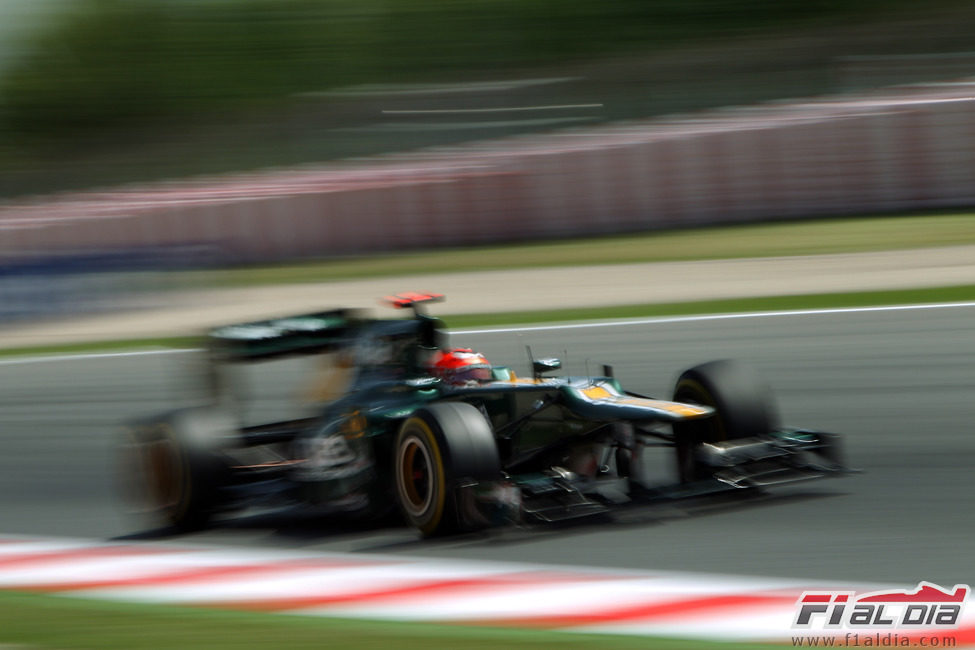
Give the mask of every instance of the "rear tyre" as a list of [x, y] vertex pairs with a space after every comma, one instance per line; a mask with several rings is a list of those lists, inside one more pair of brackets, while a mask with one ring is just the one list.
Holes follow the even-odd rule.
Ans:
[[397, 501], [406, 519], [425, 536], [441, 535], [477, 527], [459, 508], [458, 492], [462, 484], [501, 479], [501, 467], [497, 447], [490, 424], [477, 408], [469, 404], [457, 402], [445, 402], [430, 405], [419, 410], [404, 422], [397, 436], [394, 457], [394, 478]]
[[695, 449], [700, 444], [718, 442], [764, 434], [776, 430], [778, 421], [777, 412], [769, 387], [752, 368], [739, 362], [728, 360], [718, 360], [699, 365], [687, 370], [680, 375], [674, 389], [674, 401], [708, 406], [715, 409], [715, 415], [709, 418], [675, 423], [673, 427], [676, 441], [678, 477], [684, 483], [710, 478], [713, 472], [696, 458]]
[[120, 451], [123, 498], [138, 512], [149, 517], [154, 523], [169, 526], [181, 532], [203, 528], [220, 505], [220, 489], [228, 483], [230, 470], [225, 458], [215, 449], [213, 443], [220, 420], [214, 419], [212, 411], [186, 410], [171, 413], [154, 420], [136, 424], [127, 431]]

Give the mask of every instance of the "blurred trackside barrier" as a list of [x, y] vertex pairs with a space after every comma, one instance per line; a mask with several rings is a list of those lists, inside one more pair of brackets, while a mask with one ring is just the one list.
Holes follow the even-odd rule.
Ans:
[[639, 231], [694, 225], [975, 205], [975, 83], [962, 82], [715, 111], [666, 119], [637, 121], [373, 158], [369, 163], [335, 164], [51, 197], [0, 205], [0, 267], [40, 255], [196, 247], [210, 251], [207, 263], [263, 262], [400, 250]]
[[165, 276], [157, 272], [182, 266], [203, 267], [213, 251], [191, 245], [147, 248], [143, 247], [97, 253], [79, 251], [52, 255], [38, 255], [0, 264], [0, 322], [41, 317], [54, 317], [82, 312], [107, 311], [118, 307], [122, 300], [135, 307], [140, 296], [166, 287]]

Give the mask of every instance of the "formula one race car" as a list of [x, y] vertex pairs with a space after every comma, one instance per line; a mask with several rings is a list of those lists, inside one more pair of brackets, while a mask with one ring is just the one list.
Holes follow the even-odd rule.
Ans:
[[[475, 351], [447, 349], [441, 321], [425, 314], [425, 305], [443, 298], [435, 294], [406, 294], [390, 298], [394, 306], [413, 310], [410, 319], [373, 319], [345, 309], [222, 327], [208, 334], [206, 378], [211, 394], [206, 404], [144, 419], [127, 427], [124, 453], [128, 490], [158, 519], [181, 530], [202, 527], [216, 513], [263, 503], [302, 503], [369, 517], [397, 508], [424, 536], [476, 529], [511, 521], [555, 521], [603, 513], [615, 505], [649, 498], [763, 486], [842, 473], [838, 435], [776, 426], [768, 390], [750, 369], [728, 360], [694, 366], [678, 376], [672, 402], [625, 392], [607, 366], [600, 377], [552, 377], [561, 365], [558, 359], [530, 359], [531, 376], [520, 378], [509, 368], [491, 366]], [[303, 388], [312, 405], [300, 418], [264, 415], [264, 420], [248, 423], [235, 373], [263, 361], [318, 357], [317, 379]], [[651, 487], [633, 477], [647, 446], [672, 448], [678, 485]], [[281, 368], [259, 395], [276, 391], [294, 372]]]

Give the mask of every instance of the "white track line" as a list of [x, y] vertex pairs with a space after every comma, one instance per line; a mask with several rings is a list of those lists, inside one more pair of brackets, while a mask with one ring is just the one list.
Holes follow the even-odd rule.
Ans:
[[975, 302], [949, 303], [842, 308], [734, 313], [685, 316], [660, 317], [579, 323], [493, 328], [465, 330], [450, 330], [455, 334], [510, 333], [536, 331], [548, 331], [605, 327], [617, 327], [674, 323], [747, 319], [756, 318], [786, 317], [820, 315], [907, 311], [918, 311], [957, 308], [975, 308]]
[[[476, 334], [509, 333], [636, 326], [695, 322], [765, 318], [908, 311], [921, 311], [964, 308], [975, 308], [975, 301], [967, 302], [840, 308], [715, 314], [684, 316], [668, 316], [638, 319], [630, 319], [544, 325], [457, 330], [450, 330], [451, 334], [471, 335]], [[89, 353], [25, 357], [0, 360], [0, 366], [76, 360], [192, 353], [199, 349], [152, 349], [121, 352]]]

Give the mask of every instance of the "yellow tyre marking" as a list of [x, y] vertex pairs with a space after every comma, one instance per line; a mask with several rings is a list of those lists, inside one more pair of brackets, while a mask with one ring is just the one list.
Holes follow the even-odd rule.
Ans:
[[[409, 433], [422, 437], [430, 454], [433, 467], [430, 468], [431, 475], [430, 480], [435, 482], [432, 494], [435, 501], [433, 505], [433, 515], [427, 518], [426, 522], [418, 526], [422, 533], [431, 534], [436, 530], [442, 520], [446, 503], [446, 477], [441, 453], [435, 437], [428, 424], [420, 418], [410, 418], [404, 428], [406, 432], [415, 427], [418, 431]], [[404, 471], [402, 460], [400, 472]], [[401, 481], [405, 480], [405, 475]]]

